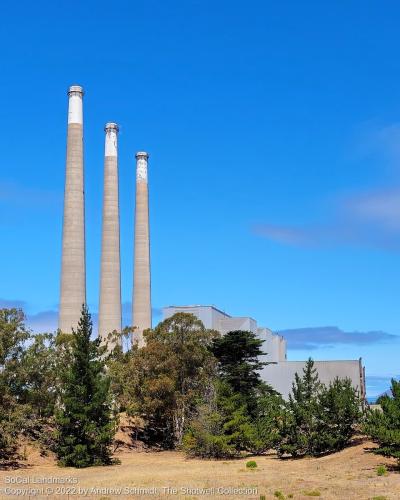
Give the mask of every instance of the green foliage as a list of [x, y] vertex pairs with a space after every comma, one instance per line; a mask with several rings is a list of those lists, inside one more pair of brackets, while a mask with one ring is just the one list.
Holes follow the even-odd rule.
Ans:
[[285, 500], [285, 496], [284, 495], [281, 491], [277, 490], [274, 492], [274, 496], [280, 500]]
[[264, 453], [268, 450], [277, 446], [280, 440], [280, 433], [279, 429], [284, 415], [284, 402], [281, 396], [275, 393], [271, 393], [265, 392], [258, 396], [252, 418], [253, 434], [252, 445], [250, 451], [255, 454], [260, 454]]
[[364, 431], [371, 437], [373, 441], [379, 444], [379, 448], [375, 451], [385, 456], [395, 457], [400, 462], [400, 382], [393, 379], [391, 387], [392, 396], [385, 395], [381, 397], [379, 402], [382, 410], [377, 409], [369, 411], [364, 427]]
[[29, 417], [29, 409], [25, 405], [19, 404], [19, 396], [21, 389], [20, 366], [25, 342], [29, 339], [29, 333], [25, 327], [24, 322], [24, 315], [22, 311], [17, 309], [0, 309], [0, 461], [6, 461], [14, 458], [17, 446], [17, 437], [24, 429]]
[[219, 374], [224, 381], [228, 383], [234, 392], [242, 395], [251, 412], [254, 408], [257, 397], [257, 392], [262, 389], [266, 390], [270, 389], [261, 379], [259, 372], [267, 363], [259, 361], [259, 356], [264, 354], [261, 348], [263, 343], [252, 331], [230, 331], [223, 336], [215, 338], [211, 347], [212, 352], [218, 361], [218, 366]]
[[244, 452], [259, 454], [274, 446], [279, 438], [278, 421], [282, 416], [283, 401], [280, 396], [261, 380], [258, 371], [265, 365], [257, 357], [263, 354], [261, 350], [262, 341], [251, 332], [243, 331], [228, 332], [224, 337], [214, 339], [211, 350], [218, 360], [218, 371], [219, 379], [214, 380], [213, 387], [206, 402], [198, 407], [184, 440], [184, 449], [189, 456], [211, 457], [236, 456]]
[[247, 405], [242, 395], [234, 392], [228, 383], [222, 380], [215, 380], [212, 395], [209, 401], [198, 408], [197, 416], [193, 419], [184, 439], [184, 449], [189, 456], [212, 457], [217, 458], [237, 456], [244, 452], [261, 453], [270, 448], [277, 436], [277, 422], [273, 420], [278, 417], [282, 402], [281, 398], [275, 395], [264, 395], [260, 400], [260, 410], [256, 417], [249, 414]]
[[[121, 387], [121, 399], [130, 415], [143, 418], [145, 425], [145, 438], [167, 447], [181, 446], [184, 433], [199, 403], [205, 399], [210, 388], [211, 381], [215, 376], [215, 360], [209, 350], [209, 344], [218, 333], [205, 329], [203, 324], [192, 314], [178, 313], [158, 324], [156, 328], [145, 332], [146, 345], [140, 349], [134, 347], [123, 363], [113, 367], [113, 374], [120, 372], [125, 380]], [[117, 384], [118, 378], [113, 377]]]
[[305, 491], [302, 493], [306, 496], [309, 496], [314, 497], [321, 496], [321, 492], [317, 490], [311, 490], [309, 491]]
[[246, 463], [246, 468], [251, 469], [253, 469], [257, 468], [257, 464], [256, 461], [252, 460]]
[[228, 384], [219, 380], [215, 380], [212, 393], [208, 401], [197, 408], [197, 416], [193, 418], [183, 440], [183, 448], [189, 456], [197, 456], [203, 458], [226, 458], [237, 456], [248, 439], [249, 425], [249, 421], [245, 407], [241, 401], [240, 395], [235, 395]]
[[328, 387], [323, 386], [319, 397], [319, 413], [320, 423], [319, 425], [320, 447], [318, 451], [322, 453], [341, 450], [346, 446], [354, 434], [362, 416], [361, 409], [361, 403], [357, 393], [353, 387], [349, 379], [340, 379], [336, 378]]
[[376, 471], [378, 476], [383, 476], [387, 475], [388, 472], [386, 466], [384, 465], [379, 465]]
[[316, 456], [322, 453], [340, 450], [347, 444], [354, 433], [356, 424], [360, 421], [361, 415], [359, 398], [348, 379], [341, 380], [337, 379], [327, 387], [320, 383], [313, 361], [309, 359], [305, 365], [302, 378], [296, 373], [292, 391], [282, 419], [279, 442], [277, 446], [278, 456], [289, 454], [293, 456], [311, 455]]
[[278, 455], [289, 454], [293, 456], [304, 455], [308, 454], [313, 456], [319, 448], [319, 429], [318, 425], [319, 405], [318, 399], [321, 387], [313, 362], [310, 358], [307, 362], [301, 378], [297, 372], [295, 375], [295, 381], [287, 405], [287, 411], [284, 413], [282, 423], [280, 435], [280, 441], [277, 447]]
[[20, 370], [21, 392], [21, 399], [27, 404], [29, 404], [33, 413], [36, 418], [49, 417], [53, 415], [59, 381], [59, 369], [62, 365], [59, 362], [59, 351], [56, 345], [56, 339], [53, 334], [45, 333], [33, 335], [31, 344], [24, 351], [22, 356]]
[[71, 347], [71, 364], [65, 368], [62, 374], [61, 406], [57, 414], [57, 455], [60, 464], [65, 466], [84, 467], [111, 463], [111, 445], [115, 429], [115, 422], [112, 416], [109, 386], [110, 380], [105, 374], [103, 357], [105, 348], [100, 347], [100, 340], [91, 341], [92, 325], [90, 315], [87, 308], [83, 306], [80, 320], [76, 331], [72, 331], [73, 341]]

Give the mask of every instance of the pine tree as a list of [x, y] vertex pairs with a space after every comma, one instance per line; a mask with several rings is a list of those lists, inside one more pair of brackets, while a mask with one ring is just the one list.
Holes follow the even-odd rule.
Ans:
[[350, 379], [341, 379], [337, 378], [327, 386], [323, 387], [319, 397], [319, 412], [320, 416], [319, 433], [319, 441], [318, 443], [320, 452], [337, 451], [344, 448], [348, 443], [356, 430], [356, 426], [359, 422], [361, 417], [361, 402], [356, 391], [352, 386]]
[[392, 396], [384, 395], [378, 400], [382, 410], [373, 410], [369, 412], [364, 428], [365, 432], [372, 438], [374, 442], [379, 443], [379, 448], [375, 451], [383, 455], [397, 458], [400, 465], [400, 381], [392, 379], [391, 388]]
[[303, 375], [301, 378], [297, 372], [295, 378], [285, 414], [282, 423], [280, 443], [277, 448], [278, 454], [280, 456], [287, 453], [293, 456], [309, 455], [313, 455], [318, 447], [319, 435], [318, 417], [320, 412], [318, 398], [321, 386], [313, 360], [309, 358], [303, 370]]
[[355, 432], [355, 428], [361, 417], [361, 405], [357, 392], [352, 386], [349, 379], [335, 379], [328, 387], [320, 383], [314, 363], [310, 357], [303, 370], [302, 378], [296, 373], [292, 391], [290, 395], [282, 421], [279, 443], [277, 447], [278, 455], [289, 454], [293, 456], [299, 456], [308, 455], [315, 456], [325, 453], [340, 450], [347, 444]]
[[115, 421], [112, 415], [109, 386], [109, 379], [105, 374], [103, 357], [104, 349], [100, 345], [99, 338], [91, 342], [92, 324], [87, 307], [83, 305], [81, 317], [76, 330], [72, 332], [73, 337], [71, 357], [71, 365], [63, 372], [60, 408], [56, 417], [58, 426], [57, 441], [57, 455], [60, 464], [65, 466], [82, 467], [112, 463], [111, 454], [111, 446], [115, 430]]

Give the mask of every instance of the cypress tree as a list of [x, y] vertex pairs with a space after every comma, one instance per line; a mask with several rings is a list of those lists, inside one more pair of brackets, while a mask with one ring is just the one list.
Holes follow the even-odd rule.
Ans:
[[110, 392], [110, 382], [105, 373], [105, 366], [102, 357], [104, 350], [100, 345], [99, 338], [91, 342], [92, 325], [91, 318], [86, 306], [84, 305], [77, 329], [73, 331], [71, 362], [62, 375], [62, 386], [60, 398], [60, 408], [56, 417], [58, 427], [57, 438], [57, 454], [60, 465], [78, 467], [86, 467], [94, 465], [103, 465], [112, 463], [111, 453], [111, 446], [115, 430], [115, 420], [112, 415]]
[[211, 351], [218, 361], [218, 369], [221, 379], [229, 385], [235, 394], [240, 394], [243, 401], [246, 405], [251, 416], [255, 416], [258, 397], [264, 394], [277, 394], [269, 385], [262, 381], [259, 371], [269, 363], [260, 361], [259, 357], [265, 354], [262, 350], [262, 345], [264, 341], [256, 336], [252, 331], [231, 331], [220, 337], [215, 338], [211, 347]]

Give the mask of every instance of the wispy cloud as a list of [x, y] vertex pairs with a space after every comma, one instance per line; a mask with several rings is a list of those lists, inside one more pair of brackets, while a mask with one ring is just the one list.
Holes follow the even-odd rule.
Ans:
[[62, 201], [62, 194], [56, 191], [48, 190], [26, 186], [13, 182], [0, 182], [0, 203], [4, 203], [23, 206], [27, 205], [37, 207], [41, 207], [51, 205]]
[[272, 224], [273, 223], [261, 224], [253, 227], [253, 233], [257, 235], [282, 244], [307, 247], [326, 247], [342, 245], [360, 246], [384, 249], [391, 251], [400, 251], [400, 186], [399, 188], [381, 189], [337, 198], [332, 216], [325, 224], [311, 224], [304, 226]]
[[[391, 178], [386, 181], [386, 187], [381, 185], [376, 188], [345, 195], [336, 195], [331, 206], [331, 211], [323, 222], [316, 224], [311, 221], [305, 225], [283, 224], [270, 221], [253, 226], [252, 232], [257, 235], [282, 244], [303, 247], [361, 246], [399, 252], [400, 246], [400, 122], [383, 126], [379, 126], [368, 124], [362, 127], [362, 131], [358, 140], [358, 148], [361, 156], [374, 158], [382, 171], [385, 165], [390, 166]], [[317, 212], [319, 207], [314, 207]]]
[[288, 349], [301, 350], [314, 350], [323, 347], [331, 347], [340, 344], [364, 345], [399, 341], [400, 337], [383, 331], [372, 331], [362, 332], [356, 331], [350, 332], [346, 332], [335, 326], [327, 326], [323, 327], [310, 327], [282, 330], [278, 333], [287, 339]]
[[27, 306], [27, 302], [20, 300], [16, 300], [0, 298], [0, 308], [6, 308], [10, 309], [13, 308], [21, 309], [25, 310]]

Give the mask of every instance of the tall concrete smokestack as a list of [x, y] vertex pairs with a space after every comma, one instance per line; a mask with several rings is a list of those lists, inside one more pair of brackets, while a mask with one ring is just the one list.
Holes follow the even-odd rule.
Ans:
[[106, 123], [105, 130], [104, 191], [103, 200], [103, 217], [102, 240], [101, 267], [100, 290], [99, 319], [99, 337], [105, 341], [109, 333], [114, 331], [121, 332], [121, 293], [120, 270], [120, 238], [119, 215], [118, 170], [117, 136], [119, 129], [116, 123]]
[[59, 319], [59, 327], [63, 333], [70, 333], [72, 328], [76, 327], [80, 317], [82, 305], [86, 302], [85, 255], [84, 192], [83, 143], [83, 114], [82, 110], [83, 90], [81, 86], [75, 85], [70, 87], [68, 93], [69, 99], [66, 168], [62, 249], [61, 285]]
[[135, 326], [136, 339], [140, 348], [144, 345], [143, 332], [146, 328], [151, 328], [151, 292], [150, 267], [149, 215], [148, 198], [148, 159], [149, 155], [145, 152], [138, 152], [136, 155], [136, 194], [135, 217], [134, 269], [133, 306], [133, 326]]

